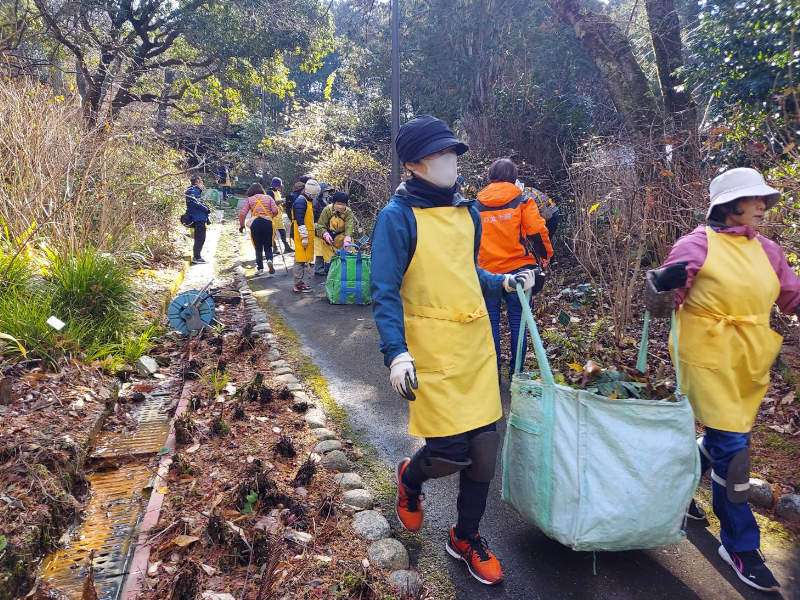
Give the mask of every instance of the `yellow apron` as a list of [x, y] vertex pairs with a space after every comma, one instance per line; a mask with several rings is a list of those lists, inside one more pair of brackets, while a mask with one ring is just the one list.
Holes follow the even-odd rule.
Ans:
[[319, 256], [323, 258], [324, 262], [329, 263], [334, 254], [334, 248], [325, 243], [325, 241], [320, 237], [315, 236], [314, 243], [315, 256]]
[[273, 236], [273, 240], [275, 239], [275, 235], [278, 230], [285, 230], [285, 226], [282, 217], [281, 217], [283, 209], [283, 200], [282, 196], [280, 192], [274, 189], [274, 198], [276, 203], [279, 208], [278, 214], [273, 221], [274, 225]]
[[416, 401], [409, 401], [409, 434], [421, 437], [442, 437], [466, 432], [499, 420], [502, 416], [496, 358], [490, 324], [474, 263], [474, 225], [467, 208], [438, 207], [425, 209], [413, 208], [417, 226], [417, 240], [414, 255], [404, 277], [400, 292], [404, 311], [405, 336], [410, 354], [414, 357], [419, 384]]
[[769, 327], [770, 312], [780, 292], [780, 283], [760, 242], [745, 236], [720, 234], [707, 227], [708, 255], [677, 315], [682, 390], [688, 396], [697, 419], [706, 426], [730, 432], [749, 432], [769, 384], [769, 371], [781, 347], [782, 337]]
[[314, 220], [312, 202], [306, 198], [307, 203], [306, 208], [304, 223], [308, 231], [309, 236], [308, 241], [308, 246], [303, 248], [297, 222], [293, 220], [293, 236], [295, 244], [295, 263], [308, 263], [313, 262], [314, 256]]

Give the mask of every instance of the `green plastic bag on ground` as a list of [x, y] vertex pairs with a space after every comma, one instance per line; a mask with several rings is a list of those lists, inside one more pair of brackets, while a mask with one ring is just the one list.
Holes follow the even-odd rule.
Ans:
[[584, 551], [645, 549], [677, 543], [685, 537], [685, 511], [699, 482], [700, 475], [699, 456], [695, 438], [694, 417], [687, 399], [678, 389], [673, 400], [612, 399], [585, 391], [556, 384], [530, 308], [522, 292], [518, 291], [522, 301], [525, 327], [531, 331], [541, 379], [521, 373], [517, 364], [511, 387], [512, 397], [502, 456], [502, 497], [518, 511], [525, 520], [535, 525], [550, 537], [571, 548]]
[[340, 250], [332, 257], [325, 285], [326, 294], [330, 304], [345, 304], [366, 305], [371, 303], [370, 281], [371, 265], [371, 257], [359, 251], [352, 252], [345, 250]]

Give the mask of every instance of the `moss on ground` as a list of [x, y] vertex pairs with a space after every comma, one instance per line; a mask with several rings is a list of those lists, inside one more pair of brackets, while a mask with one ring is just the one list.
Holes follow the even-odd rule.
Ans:
[[[762, 545], [787, 549], [794, 548], [800, 541], [799, 537], [780, 523], [769, 518], [754, 510], [754, 515], [761, 531]], [[718, 539], [720, 534], [720, 523], [713, 511], [711, 500], [711, 490], [706, 486], [699, 487], [695, 496], [700, 506], [705, 510], [709, 524], [708, 528]]]
[[763, 445], [768, 448], [777, 451], [792, 455], [800, 455], [800, 443], [792, 441], [787, 437], [782, 436], [774, 431], [762, 431], [763, 441]]
[[[270, 304], [263, 295], [254, 294], [268, 315], [271, 327], [279, 342], [285, 360], [294, 366], [297, 374], [316, 396], [327, 415], [344, 438], [349, 439], [362, 450], [363, 455], [358, 461], [360, 474], [372, 492], [378, 504], [388, 509], [394, 501], [395, 491], [394, 474], [380, 460], [376, 449], [355, 432], [350, 425], [347, 411], [339, 405], [330, 392], [327, 381], [318, 366], [301, 351], [302, 344], [296, 332], [289, 326], [276, 307]], [[421, 536], [402, 530], [394, 532], [396, 537], [408, 548], [411, 555], [417, 557], [417, 568], [423, 575], [426, 588], [431, 597], [441, 600], [455, 599], [455, 590], [446, 569], [441, 563], [432, 543], [426, 542]]]

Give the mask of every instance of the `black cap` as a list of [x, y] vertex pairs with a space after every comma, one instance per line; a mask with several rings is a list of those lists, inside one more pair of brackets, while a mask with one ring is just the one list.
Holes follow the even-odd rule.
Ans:
[[331, 197], [331, 203], [336, 204], [334, 203], [338, 203], [349, 204], [349, 194], [339, 191], [334, 193]]
[[430, 115], [420, 115], [402, 125], [395, 140], [396, 149], [401, 163], [416, 162], [427, 156], [451, 147], [459, 156], [468, 150], [468, 146], [459, 140], [443, 121]]

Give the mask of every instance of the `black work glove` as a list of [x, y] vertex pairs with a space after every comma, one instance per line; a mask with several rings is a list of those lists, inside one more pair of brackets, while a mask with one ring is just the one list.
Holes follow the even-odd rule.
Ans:
[[664, 292], [685, 287], [687, 279], [687, 262], [679, 262], [657, 270], [652, 271], [652, 277], [653, 283], [659, 292]]

